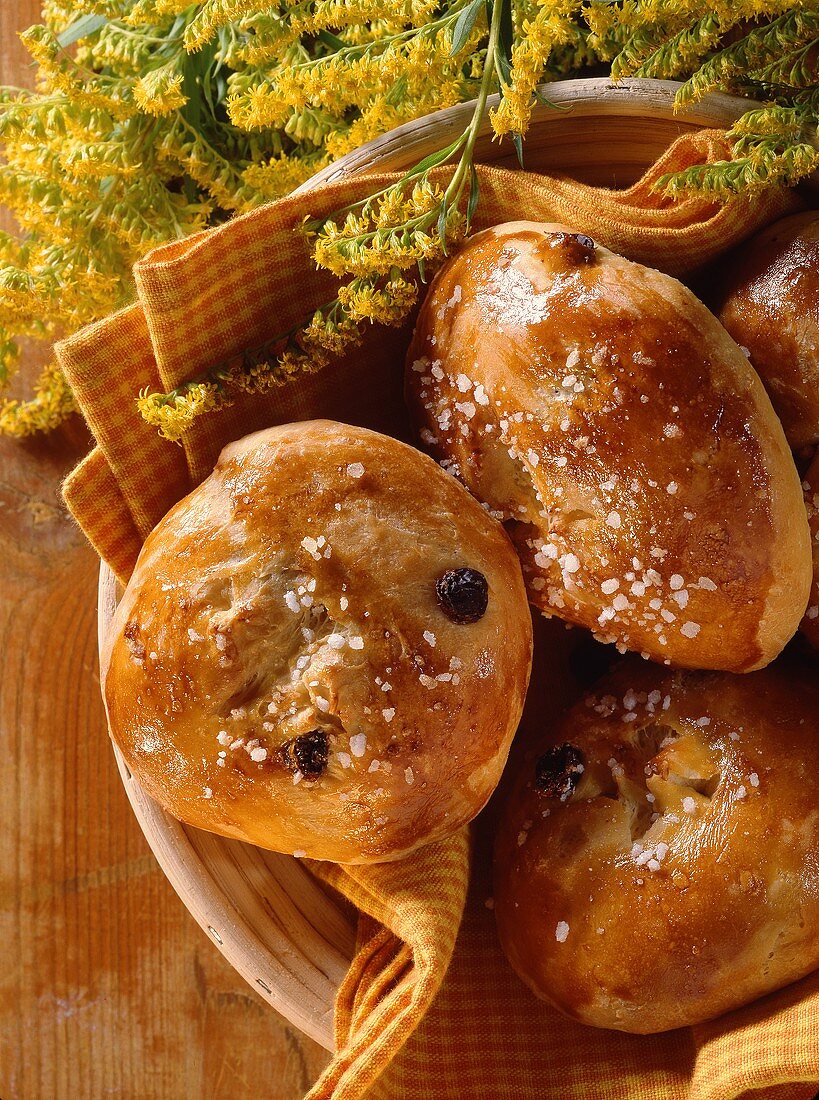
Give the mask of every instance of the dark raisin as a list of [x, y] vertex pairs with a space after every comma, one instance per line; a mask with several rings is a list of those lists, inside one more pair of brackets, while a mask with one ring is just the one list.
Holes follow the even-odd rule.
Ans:
[[550, 235], [550, 247], [559, 248], [568, 261], [576, 265], [592, 263], [595, 259], [596, 249], [595, 242], [589, 237], [583, 234], [576, 233], [556, 232]]
[[565, 801], [569, 798], [575, 789], [585, 769], [585, 759], [580, 749], [568, 743], [564, 743], [549, 750], [538, 759], [535, 766], [535, 787], [549, 797]]
[[323, 730], [315, 729], [299, 736], [286, 743], [283, 747], [284, 759], [293, 770], [298, 770], [307, 779], [314, 779], [319, 777], [327, 766], [329, 753], [327, 735]]
[[435, 588], [438, 602], [445, 614], [455, 623], [466, 624], [477, 622], [485, 613], [488, 602], [488, 586], [485, 575], [468, 567], [446, 571], [436, 582]]

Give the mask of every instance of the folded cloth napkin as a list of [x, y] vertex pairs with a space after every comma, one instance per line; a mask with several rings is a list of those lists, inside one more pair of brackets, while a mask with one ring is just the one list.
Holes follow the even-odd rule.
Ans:
[[[561, 1017], [531, 996], [500, 957], [488, 906], [487, 815], [472, 835], [474, 871], [470, 882], [470, 836], [466, 830], [397, 864], [351, 868], [313, 863], [313, 870], [347, 896], [360, 910], [356, 955], [336, 998], [336, 1055], [310, 1095], [312, 1099], [500, 1097], [546, 1100], [593, 1096], [661, 1100], [729, 1100], [754, 1091], [771, 1100], [808, 1100], [819, 1082], [819, 979], [813, 977], [718, 1021], [662, 1036], [641, 1038], [583, 1028]], [[402, 400], [402, 368], [409, 330], [372, 329], [362, 345], [325, 369], [262, 396], [240, 395], [234, 407], [198, 418], [179, 448], [160, 439], [137, 415], [134, 399], [141, 388], [164, 391], [300, 322], [332, 294], [333, 280], [310, 263], [306, 243], [294, 230], [306, 214], [329, 213], [395, 179], [386, 175], [340, 181], [308, 194], [294, 195], [181, 241], [160, 246], [135, 266], [136, 303], [70, 337], [56, 349], [97, 445], [64, 482], [64, 499], [94, 546], [122, 581], [127, 580], [145, 537], [170, 506], [209, 473], [223, 444], [264, 426], [321, 415], [410, 438]], [[801, 205], [792, 193], [775, 188], [718, 204], [693, 196], [672, 204], [650, 190], [662, 173], [729, 155], [724, 135], [714, 130], [681, 136], [636, 185], [622, 192], [594, 188], [566, 179], [480, 167], [481, 198], [475, 227], [521, 218], [567, 223], [634, 259], [685, 278], [760, 227]]]

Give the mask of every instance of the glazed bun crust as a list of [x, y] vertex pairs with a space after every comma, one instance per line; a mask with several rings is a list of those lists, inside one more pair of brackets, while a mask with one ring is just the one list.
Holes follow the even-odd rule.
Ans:
[[672, 672], [629, 658], [587, 698], [569, 712], [555, 738], [570, 747], [527, 760], [497, 838], [495, 865], [495, 911], [502, 945], [516, 971], [535, 993], [571, 1017], [594, 1026], [638, 1033], [660, 1032], [715, 1017], [805, 975], [819, 965], [819, 692], [815, 677], [772, 668], [743, 678], [717, 673]]
[[807, 610], [801, 624], [802, 632], [815, 649], [819, 649], [819, 451], [817, 451], [803, 481], [803, 486], [811, 539], [813, 567], [813, 576]]
[[[531, 620], [517, 557], [503, 530], [460, 485], [425, 455], [389, 437], [324, 420], [272, 428], [226, 446], [212, 475], [168, 513], [149, 537], [113, 621], [102, 670], [111, 733], [131, 770], [148, 792], [177, 817], [196, 826], [279, 851], [355, 864], [393, 859], [459, 828], [479, 811], [498, 782], [522, 708], [531, 662]], [[435, 582], [450, 570], [479, 571], [487, 583], [485, 613], [467, 600], [471, 621], [453, 622], [439, 603]]]
[[421, 311], [407, 363], [406, 392], [425, 446], [506, 524], [522, 559], [530, 602], [541, 610], [589, 628], [601, 639], [676, 665], [746, 671], [768, 663], [794, 633], [806, 606], [810, 577], [809, 540], [798, 476], [781, 427], [763, 387], [742, 352], [706, 308], [675, 279], [616, 255], [564, 227], [523, 222], [497, 226], [472, 238], [438, 275]]
[[813, 211], [785, 217], [751, 239], [737, 254], [731, 254], [720, 290], [719, 318], [733, 338], [749, 352], [751, 362], [767, 388], [791, 446], [797, 449], [819, 443], [819, 213]]

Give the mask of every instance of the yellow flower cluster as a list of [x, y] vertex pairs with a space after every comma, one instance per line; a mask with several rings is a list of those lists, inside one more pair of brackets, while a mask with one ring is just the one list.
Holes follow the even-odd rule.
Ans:
[[299, 333], [298, 342], [303, 349], [310, 354], [319, 358], [321, 352], [337, 355], [360, 341], [360, 331], [351, 314], [339, 317], [334, 303], [330, 306], [316, 311], [310, 321]]
[[710, 53], [736, 26], [778, 16], [801, 5], [791, 0], [720, 0], [706, 4], [699, 0], [625, 0], [616, 6], [597, 2], [583, 12], [590, 31], [590, 44], [600, 58], [613, 61], [612, 74], [615, 78], [633, 75], [673, 78], [686, 77], [696, 70], [701, 59]]
[[[340, 277], [350, 274], [359, 277], [375, 274], [381, 275], [393, 268], [406, 269], [417, 266], [420, 261], [428, 263], [444, 255], [444, 242], [437, 227], [426, 229], [416, 228], [412, 225], [395, 229], [381, 229], [356, 235], [346, 235], [346, 223], [340, 230], [332, 223], [328, 223], [315, 241], [313, 255], [316, 263]], [[453, 210], [446, 217], [446, 240], [451, 244], [456, 243], [463, 237], [464, 217], [459, 211]]]
[[395, 0], [387, 9], [382, 0], [316, 0], [312, 3], [295, 3], [288, 10], [288, 22], [297, 39], [317, 35], [326, 30], [354, 27], [366, 28], [375, 22], [380, 22], [380, 39], [402, 31], [408, 26], [419, 26], [428, 22], [438, 7], [436, 0]]
[[146, 422], [157, 428], [164, 437], [172, 441], [179, 441], [197, 417], [203, 413], [214, 411], [223, 403], [222, 391], [217, 383], [208, 381], [189, 384], [184, 390], [165, 395], [141, 391], [137, 399], [137, 408]]
[[555, 50], [571, 45], [580, 46], [581, 34], [575, 19], [580, 9], [580, 3], [575, 0], [558, 0], [558, 3], [544, 2], [539, 5], [533, 17], [523, 21], [520, 34], [511, 52], [511, 72], [498, 107], [489, 113], [493, 128], [498, 137], [511, 133], [523, 135], [528, 128], [535, 99], [535, 91]]
[[[260, 7], [259, 0], [205, 0], [184, 30], [184, 46], [187, 51], [197, 51], [205, 45], [221, 30], [245, 16], [253, 15]], [[181, 6], [180, 13], [190, 6], [186, 4]]]
[[168, 115], [186, 105], [187, 99], [182, 90], [183, 74], [175, 60], [153, 70], [138, 79], [134, 88], [134, 98], [138, 107], [147, 114], [157, 116]]
[[[256, 71], [251, 68], [231, 77], [228, 110], [233, 124], [247, 130], [281, 127], [290, 135], [300, 138], [298, 118], [309, 111], [323, 119], [322, 127], [304, 135], [315, 144], [334, 141], [331, 155], [336, 156], [395, 125], [433, 109], [459, 102], [477, 90], [472, 72], [464, 70], [464, 58], [474, 50], [484, 31], [479, 23], [454, 57], [452, 53], [453, 14], [426, 22], [435, 6], [415, 0], [405, 0], [406, 14], [422, 22], [422, 30], [400, 29], [373, 39], [358, 29], [367, 25], [344, 22], [343, 27], [360, 31], [352, 35], [353, 41], [332, 53], [314, 57], [299, 44], [299, 35], [316, 33], [318, 26], [338, 26], [348, 6], [347, 20], [383, 8], [379, 0], [357, 0], [355, 6], [332, 0], [315, 4], [309, 17], [293, 15], [284, 26], [280, 21], [267, 28], [268, 52], [279, 51], [279, 64]], [[396, 13], [391, 20], [400, 24], [401, 16]]]
[[27, 401], [5, 399], [0, 402], [0, 433], [18, 438], [23, 438], [36, 432], [47, 432], [53, 430], [74, 411], [75, 405], [71, 391], [61, 370], [53, 362], [41, 374], [37, 384], [35, 397]]
[[248, 166], [242, 173], [243, 182], [256, 196], [269, 200], [275, 199], [293, 190], [330, 163], [331, 158], [319, 152], [315, 152], [310, 155], [300, 156], [281, 154], [261, 163]]
[[20, 35], [20, 39], [38, 66], [38, 78], [43, 88], [50, 93], [59, 92], [78, 106], [103, 110], [119, 119], [128, 118], [134, 110], [128, 101], [129, 95], [111, 94], [111, 83], [104, 78], [90, 73], [82, 74], [75, 70], [69, 59], [61, 54], [59, 43], [53, 34], [44, 26], [30, 28]]
[[[471, 120], [455, 143], [410, 172], [402, 184], [310, 226], [315, 260], [343, 281], [336, 299], [275, 345], [283, 354], [261, 353], [215, 369], [171, 394], [142, 394], [138, 409], [169, 438], [178, 438], [199, 415], [219, 408], [240, 391], [256, 393], [323, 366], [360, 338], [366, 324], [399, 324], [417, 299], [419, 281], [466, 232], [479, 194], [471, 159], [489, 94], [501, 93], [490, 118], [496, 134], [519, 143], [529, 124], [540, 83], [611, 61], [612, 74], [682, 78], [681, 105], [717, 87], [768, 100], [764, 112], [749, 112], [733, 130], [734, 158], [722, 165], [698, 166], [662, 183], [672, 194], [692, 186], [715, 194], [798, 180], [817, 167], [819, 0], [392, 0], [281, 0], [273, 5], [244, 0], [43, 0], [43, 23], [21, 35], [37, 67], [36, 90], [0, 89], [0, 202], [11, 208], [21, 233], [0, 237], [0, 389], [15, 369], [23, 339], [51, 341], [124, 304], [133, 292], [131, 265], [158, 242], [179, 238], [291, 191], [330, 162], [396, 126], [466, 99], [477, 102]], [[32, 400], [0, 402], [0, 431], [20, 435], [56, 425], [73, 406], [65, 380], [53, 364], [44, 372]]]
[[404, 278], [397, 269], [393, 269], [387, 281], [380, 285], [377, 277], [373, 276], [355, 279], [341, 287], [339, 291], [339, 300], [351, 322], [366, 321], [392, 326], [401, 325], [418, 299], [418, 288], [415, 283]]
[[[345, 313], [339, 299], [315, 312], [309, 323], [300, 331], [273, 338], [264, 348], [246, 352], [234, 362], [219, 365], [168, 394], [142, 391], [137, 400], [138, 412], [167, 440], [178, 442], [198, 416], [232, 404], [239, 393], [260, 394], [284, 385], [302, 374], [318, 372], [331, 362], [332, 357], [361, 341], [360, 327]], [[266, 348], [283, 345], [283, 350], [274, 355]]]
[[238, 172], [234, 164], [209, 145], [199, 132], [181, 115], [177, 115], [172, 126], [155, 143], [154, 152], [160, 162], [166, 162], [172, 170], [183, 169], [190, 178], [224, 210], [241, 212], [251, 208], [259, 202], [259, 192], [245, 178], [245, 172]]
[[466, 218], [456, 203], [449, 202], [447, 194], [425, 176], [409, 190], [400, 182], [366, 203], [358, 212], [350, 211], [342, 223], [326, 218], [315, 231], [313, 254], [316, 263], [340, 277], [351, 275], [357, 278], [389, 274], [395, 269], [404, 270], [433, 262], [444, 255], [446, 244], [458, 243], [467, 231]]

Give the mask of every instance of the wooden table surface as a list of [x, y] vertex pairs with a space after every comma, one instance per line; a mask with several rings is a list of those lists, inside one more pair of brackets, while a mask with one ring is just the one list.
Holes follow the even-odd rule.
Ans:
[[[77, 418], [62, 431], [24, 443], [0, 439], [0, 743], [0, 959], [0, 1100], [96, 1100], [107, 1096], [145, 1100], [277, 1100], [302, 1097], [327, 1060], [327, 1054], [264, 1004], [222, 958], [190, 917], [160, 872], [131, 814], [110, 750], [100, 698], [95, 636], [97, 559], [69, 518], [59, 496], [59, 482], [91, 443]], [[36, 0], [1, 0], [0, 5], [0, 83], [31, 84], [32, 72], [15, 32], [39, 20]], [[30, 362], [22, 374], [29, 381], [37, 371]]]

